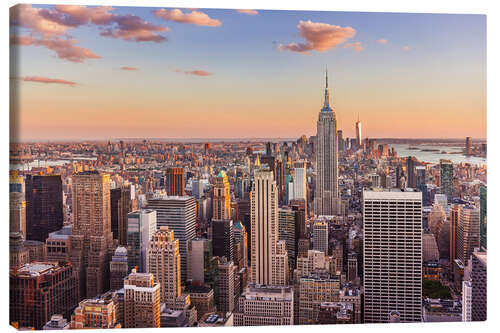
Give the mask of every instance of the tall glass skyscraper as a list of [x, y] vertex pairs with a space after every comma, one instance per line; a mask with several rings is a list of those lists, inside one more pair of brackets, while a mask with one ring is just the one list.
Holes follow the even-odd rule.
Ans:
[[453, 192], [453, 165], [451, 161], [442, 159], [440, 161], [440, 190], [442, 194], [446, 194], [447, 196], [448, 203], [452, 202]]

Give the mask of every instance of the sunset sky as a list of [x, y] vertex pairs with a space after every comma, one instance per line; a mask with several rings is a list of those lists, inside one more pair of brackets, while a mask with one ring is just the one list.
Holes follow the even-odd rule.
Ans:
[[354, 124], [359, 114], [365, 137], [438, 138], [486, 138], [486, 17], [481, 15], [402, 14], [335, 12], [274, 11], [114, 7], [46, 6], [21, 5], [11, 8], [11, 107], [17, 114], [17, 138], [21, 140], [105, 139], [122, 138], [208, 138], [273, 137], [293, 138], [302, 135], [315, 135], [317, 118], [323, 102], [324, 72], [328, 65], [332, 100], [337, 116], [338, 126], [347, 138], [354, 136]]

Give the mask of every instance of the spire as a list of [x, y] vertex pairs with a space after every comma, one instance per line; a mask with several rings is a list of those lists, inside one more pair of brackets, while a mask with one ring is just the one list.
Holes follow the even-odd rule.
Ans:
[[328, 87], [328, 72], [326, 68], [325, 83], [326, 81], [324, 96], [324, 105], [322, 111], [331, 111], [330, 105], [329, 102], [330, 97]]

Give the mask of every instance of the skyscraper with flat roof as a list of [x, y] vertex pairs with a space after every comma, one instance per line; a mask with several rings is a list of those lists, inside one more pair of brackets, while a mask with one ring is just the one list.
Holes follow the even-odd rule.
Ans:
[[365, 295], [364, 300], [364, 315], [365, 323], [387, 323], [391, 311], [399, 311], [401, 322], [420, 322], [422, 317], [422, 192], [404, 192], [400, 191], [382, 192], [364, 190], [363, 195], [363, 262]]
[[96, 171], [87, 171], [74, 174], [72, 178], [73, 220], [73, 227], [70, 239], [71, 254], [70, 259], [80, 277], [80, 284], [83, 297], [92, 298], [104, 292], [109, 289], [109, 262], [111, 258], [113, 241], [111, 229], [110, 206], [110, 175]]
[[185, 196], [185, 179], [184, 168], [178, 167], [170, 167], [165, 171], [166, 177], [166, 189], [167, 195], [172, 196]]
[[456, 246], [456, 258], [460, 259], [466, 266], [474, 249], [480, 247], [480, 213], [479, 209], [473, 206], [464, 205], [460, 209], [459, 218], [457, 227]]
[[133, 270], [124, 280], [124, 328], [154, 328], [160, 327], [160, 283], [155, 281], [153, 274], [147, 273], [137, 273]]
[[25, 198], [26, 202], [26, 239], [30, 240], [45, 241], [49, 233], [61, 229], [64, 221], [63, 214], [63, 198], [62, 181], [60, 175], [27, 175], [25, 179], [26, 194]]
[[449, 203], [453, 200], [453, 164], [450, 160], [440, 159], [440, 193], [446, 194], [448, 202]]
[[319, 251], [323, 252], [328, 255], [328, 223], [323, 221], [316, 221], [313, 225], [313, 249]]
[[127, 252], [129, 270], [130, 269], [136, 268], [138, 272], [146, 272], [147, 259], [146, 258], [146, 253], [153, 235], [157, 230], [157, 211], [150, 209], [143, 209], [132, 212], [127, 215], [127, 246], [128, 254]]

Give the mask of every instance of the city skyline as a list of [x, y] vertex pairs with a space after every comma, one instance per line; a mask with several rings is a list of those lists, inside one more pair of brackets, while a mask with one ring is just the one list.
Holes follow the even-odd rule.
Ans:
[[[474, 138], [486, 138], [486, 86], [485, 15], [467, 15], [339, 12], [287, 11], [246, 11], [210, 9], [185, 10], [125, 7], [109, 7], [37, 6], [24, 5], [11, 8], [11, 56], [18, 59], [11, 63], [11, 115], [18, 124], [11, 125], [12, 135], [21, 141], [44, 140], [101, 140], [120, 137], [225, 138], [285, 137], [314, 136], [317, 111], [322, 106], [323, 70], [328, 66], [330, 77], [331, 101], [337, 112], [338, 129], [343, 131], [345, 137], [354, 137], [358, 114], [366, 137], [460, 138], [465, 134]], [[395, 116], [400, 126], [392, 125]]]

